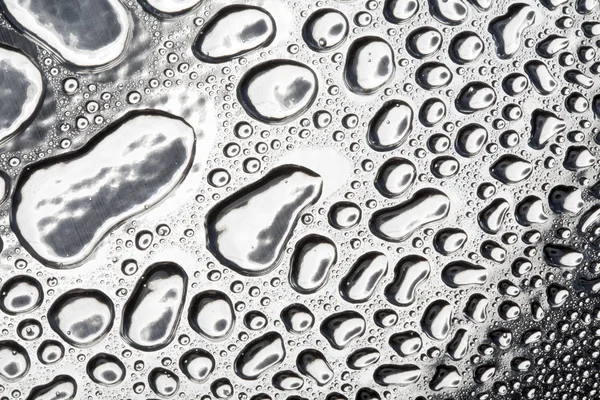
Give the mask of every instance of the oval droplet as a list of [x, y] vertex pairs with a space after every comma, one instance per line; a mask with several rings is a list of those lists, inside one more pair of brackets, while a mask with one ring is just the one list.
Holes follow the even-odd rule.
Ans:
[[353, 303], [361, 303], [366, 301], [371, 298], [379, 283], [386, 273], [388, 266], [388, 262], [387, 258], [383, 253], [377, 252], [370, 252], [361, 256], [350, 269], [348, 273], [342, 278], [339, 288], [341, 296], [347, 301]]
[[458, 25], [463, 23], [468, 18], [468, 10], [463, 0], [428, 0], [429, 4], [429, 9], [432, 16], [441, 22], [448, 25]]
[[451, 288], [456, 288], [474, 285], [482, 285], [486, 283], [488, 277], [488, 273], [486, 268], [482, 266], [473, 264], [466, 261], [453, 261], [445, 266], [441, 274], [443, 282]]
[[252, 117], [266, 124], [285, 124], [297, 118], [309, 109], [316, 98], [318, 87], [317, 77], [313, 70], [307, 66], [298, 62], [287, 60], [271, 60], [255, 66], [242, 77], [237, 87], [237, 97], [244, 110]]
[[452, 81], [453, 77], [452, 73], [446, 65], [438, 62], [427, 62], [419, 67], [416, 72], [416, 81], [424, 90], [434, 90], [442, 88], [448, 85]]
[[468, 31], [460, 33], [453, 38], [449, 45], [449, 52], [450, 56], [455, 63], [463, 65], [475, 62], [482, 54], [485, 48], [483, 40], [476, 33]]
[[478, 220], [480, 226], [484, 232], [491, 234], [495, 234], [499, 232], [502, 227], [505, 217], [510, 207], [508, 202], [501, 198], [494, 200], [479, 213]]
[[150, 371], [148, 375], [148, 381], [149, 385], [153, 392], [162, 397], [169, 397], [173, 395], [178, 391], [179, 387], [179, 378], [173, 372], [161, 367], [157, 367]]
[[421, 336], [415, 331], [410, 330], [408, 331], [404, 331], [393, 334], [390, 338], [389, 341], [390, 346], [402, 357], [407, 357], [417, 353], [421, 350], [423, 343]]
[[150, 266], [139, 279], [123, 309], [121, 331], [121, 335], [129, 345], [143, 351], [155, 351], [163, 348], [169, 344], [172, 340], [179, 322], [187, 289], [187, 275], [178, 264], [167, 262], [162, 262]]
[[533, 167], [530, 162], [514, 155], [507, 154], [500, 157], [490, 168], [490, 173], [494, 178], [507, 185], [520, 183], [530, 177], [533, 171]]
[[298, 303], [296, 304], [292, 304], [283, 309], [280, 316], [288, 332], [299, 334], [311, 329], [314, 324], [315, 318], [312, 312], [304, 305]]
[[431, 98], [424, 101], [419, 112], [419, 119], [422, 124], [427, 127], [432, 127], [436, 125], [442, 121], [446, 116], [447, 111], [445, 103], [441, 100], [437, 98]]
[[284, 360], [286, 353], [284, 346], [283, 339], [279, 333], [275, 332], [270, 332], [247, 344], [240, 352], [236, 358], [234, 364], [234, 369], [237, 375], [242, 378], [248, 380], [253, 380], [257, 379], [264, 373], [271, 368], [279, 364]]
[[300, 293], [305, 294], [310, 294], [314, 293], [323, 287], [328, 282], [330, 269], [337, 262], [337, 250], [335, 244], [329, 239], [323, 236], [317, 235], [309, 235], [298, 242], [293, 254], [290, 269], [289, 281], [291, 286]]
[[353, 93], [364, 95], [372, 94], [390, 82], [395, 72], [395, 64], [393, 51], [389, 44], [384, 40], [378, 37], [372, 36], [367, 36], [355, 40], [348, 49], [346, 65], [344, 71], [345, 80], [348, 87]]
[[417, 175], [415, 165], [409, 160], [402, 158], [390, 158], [384, 162], [378, 171], [375, 180], [375, 188], [384, 196], [390, 198], [394, 198], [399, 196], [406, 192], [414, 183]]
[[398, 24], [403, 23], [408, 21], [416, 15], [419, 9], [419, 4], [418, 0], [386, 0], [384, 6], [383, 14], [387, 21], [394, 24]]
[[328, 340], [332, 347], [338, 350], [345, 348], [350, 343], [363, 335], [366, 329], [366, 322], [362, 315], [353, 311], [342, 311], [326, 318], [322, 323], [320, 329], [321, 334]]
[[458, 228], [444, 228], [446, 229], [439, 230], [436, 234], [433, 241], [435, 249], [441, 254], [445, 255], [449, 255], [461, 249], [464, 245], [468, 237], [465, 231]]
[[[262, 8], [254, 6], [237, 4], [221, 8], [203, 27], [196, 38], [192, 46], [193, 53], [200, 60], [207, 63], [220, 63], [227, 62], [267, 46], [274, 40], [276, 33], [276, 26], [271, 14]], [[198, 0], [186, 0], [186, 2], [198, 2]], [[179, 4], [183, 1], [169, 2]]]
[[455, 141], [455, 146], [457, 153], [464, 157], [475, 157], [480, 153], [487, 141], [488, 133], [487, 129], [480, 125], [475, 123], [474, 123], [463, 126], [458, 132]]
[[418, 28], [410, 32], [406, 40], [406, 49], [412, 56], [418, 59], [422, 59], [432, 55], [438, 51], [442, 44], [443, 36], [437, 29], [430, 27], [421, 27], [423, 28]]
[[494, 89], [486, 83], [480, 82], [471, 82], [463, 87], [457, 97], [455, 103], [456, 109], [463, 114], [470, 114], [488, 109], [494, 105], [496, 101], [496, 93]]
[[385, 103], [378, 111], [370, 122], [367, 137], [367, 141], [371, 148], [377, 151], [389, 151], [402, 145], [412, 131], [413, 125], [413, 111], [412, 107], [402, 100], [392, 100]]
[[18, 343], [12, 340], [4, 340], [0, 342], [0, 378], [8, 382], [16, 382], [26, 375], [31, 365], [29, 356], [26, 350]]
[[359, 223], [361, 218], [362, 212], [359, 206], [354, 203], [348, 202], [338, 202], [331, 206], [328, 217], [330, 224], [335, 228], [341, 230], [351, 229]]
[[373, 348], [363, 348], [353, 352], [347, 357], [346, 362], [347, 366], [352, 369], [357, 370], [363, 369], [367, 367], [376, 363], [380, 358], [380, 353], [377, 349]]
[[440, 341], [446, 339], [449, 334], [451, 327], [452, 316], [453, 312], [452, 307], [448, 301], [441, 299], [434, 301], [428, 305], [421, 319], [421, 327], [423, 330], [431, 339]]
[[118, 358], [113, 355], [102, 353], [96, 355], [89, 360], [86, 369], [88, 375], [92, 381], [103, 386], [113, 386], [119, 384], [125, 378], [126, 370], [124, 365]]

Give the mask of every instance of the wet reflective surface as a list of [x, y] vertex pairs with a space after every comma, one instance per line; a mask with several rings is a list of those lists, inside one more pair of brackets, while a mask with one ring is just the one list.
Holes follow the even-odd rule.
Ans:
[[598, 171], [600, 6], [596, 0], [331, 0], [295, 2], [286, 0], [211, 1], [207, 0], [0, 0], [0, 281], [0, 400], [150, 399], [327, 400], [565, 399], [591, 400], [599, 397], [600, 301], [600, 179]]

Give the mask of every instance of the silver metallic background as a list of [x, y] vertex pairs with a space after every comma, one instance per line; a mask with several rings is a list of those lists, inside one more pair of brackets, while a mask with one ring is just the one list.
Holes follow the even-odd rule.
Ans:
[[[598, 165], [596, 158], [600, 110], [597, 79], [600, 8], [597, 0], [548, 0], [236, 1], [238, 12], [252, 6], [264, 15], [258, 25], [247, 15], [229, 20], [213, 51], [231, 54], [215, 60], [195, 49], [205, 31], [231, 10], [228, 1], [3, 0], [0, 34], [0, 91], [1, 167], [6, 190], [0, 213], [0, 285], [0, 399], [236, 398], [241, 399], [426, 399], [470, 398], [593, 399], [598, 397], [599, 309]], [[187, 279], [138, 314], [137, 323], [159, 336], [165, 327], [155, 321], [163, 306], [181, 310], [170, 317], [174, 332], [157, 348], [143, 348], [124, 333], [149, 267], [175, 264]], [[363, 255], [379, 251], [388, 263], [367, 299], [349, 302], [339, 284]], [[109, 299], [103, 312], [84, 305], [64, 318], [88, 334], [104, 324], [107, 331], [97, 340], [79, 344], [60, 328], [56, 310], [75, 290]], [[345, 18], [347, 32], [325, 20], [318, 33], [339, 41], [331, 48], [314, 48], [309, 21], [327, 9]], [[203, 326], [222, 330], [231, 304], [231, 328], [215, 339], [189, 321], [198, 293], [219, 304], [202, 315]], [[378, 212], [416, 200], [424, 203], [401, 215], [392, 228], [405, 233], [389, 238], [377, 224]], [[197, 348], [215, 367], [202, 383], [189, 379], [182, 356]], [[291, 332], [281, 312], [294, 303], [304, 305], [315, 318], [304, 333]], [[97, 383], [90, 372], [99, 353], [114, 356], [106, 368], [123, 375], [114, 386]], [[422, 342], [412, 355], [399, 354], [390, 341], [393, 335], [412, 330]], [[267, 78], [253, 97], [245, 94], [245, 81], [278, 65], [301, 66]], [[23, 53], [40, 72], [40, 81], [11, 66], [12, 52]], [[56, 363], [44, 364], [39, 353], [49, 341], [59, 342], [65, 353]], [[317, 283], [315, 290], [303, 290], [293, 278], [293, 270], [303, 266]], [[378, 121], [402, 137], [386, 147], [376, 144]], [[387, 181], [379, 169], [396, 158], [412, 165]], [[328, 244], [300, 267], [304, 238]], [[292, 371], [301, 386], [284, 391], [275, 384], [282, 371]], [[487, 300], [486, 319], [477, 322], [468, 311], [473, 299]], [[457, 41], [465, 31], [481, 46], [462, 48], [473, 59], [460, 59]], [[431, 98], [444, 104], [439, 121], [423, 115]], [[254, 346], [259, 365], [243, 363], [244, 349], [262, 337], [263, 345]], [[38, 37], [24, 20], [31, 13], [50, 32]], [[231, 203], [242, 211], [215, 228], [217, 218]], [[454, 284], [446, 265], [457, 261], [465, 282]], [[427, 259], [428, 273], [405, 266], [415, 256]], [[440, 235], [449, 231], [459, 243], [449, 255]], [[397, 302], [411, 282], [417, 282], [413, 301]], [[52, 43], [52, 32], [66, 39], [71, 56]], [[469, 124], [479, 124], [487, 134], [465, 138]], [[152, 4], [181, 6], [181, 13], [160, 12]], [[384, 185], [407, 186], [396, 196], [385, 195]], [[341, 315], [350, 325], [328, 326], [328, 317]], [[523, 91], [511, 91], [510, 77], [518, 73]], [[253, 48], [243, 48], [254, 35], [267, 38]], [[332, 217], [341, 201], [351, 216]], [[350, 356], [360, 351], [366, 364], [358, 368]], [[303, 355], [320, 353], [324, 363], [311, 363]], [[460, 358], [450, 349], [457, 341], [466, 349]], [[391, 104], [399, 114], [376, 119]], [[31, 306], [11, 313], [10, 300]], [[260, 369], [258, 376], [246, 376], [239, 367]], [[11, 282], [23, 282], [23, 292], [10, 292]], [[275, 194], [254, 197], [262, 189], [275, 187]], [[378, 42], [359, 57], [357, 47]], [[382, 310], [394, 324], [381, 326]], [[132, 116], [138, 116], [136, 129], [127, 129]], [[7, 129], [20, 114], [20, 126]], [[257, 111], [265, 102], [272, 113]], [[430, 35], [416, 41], [416, 32]], [[499, 229], [489, 229], [495, 217]]]

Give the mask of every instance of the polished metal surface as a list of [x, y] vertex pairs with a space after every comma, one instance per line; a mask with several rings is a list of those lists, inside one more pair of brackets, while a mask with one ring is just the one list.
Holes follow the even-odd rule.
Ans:
[[341, 400], [412, 399], [599, 399], [600, 313], [600, 187], [597, 156], [599, 140], [600, 4], [597, 0], [277, 0], [0, 0], [0, 400], [139, 399]]

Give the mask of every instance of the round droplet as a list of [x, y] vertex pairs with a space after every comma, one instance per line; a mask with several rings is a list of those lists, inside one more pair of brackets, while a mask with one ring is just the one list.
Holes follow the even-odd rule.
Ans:
[[393, 326], [397, 323], [398, 319], [398, 314], [394, 310], [388, 309], [383, 309], [376, 311], [373, 318], [377, 326], [384, 328], [389, 328]]
[[43, 292], [41, 284], [35, 278], [25, 275], [20, 275], [7, 280], [2, 287], [0, 294], [0, 308], [5, 314], [13, 315], [30, 312], [38, 308], [43, 300]]
[[496, 94], [494, 88], [483, 82], [471, 82], [462, 89], [456, 99], [455, 104], [457, 110], [464, 114], [470, 114], [488, 109], [490, 107], [496, 103]]
[[231, 178], [229, 172], [224, 169], [217, 168], [211, 171], [208, 175], [208, 181], [211, 186], [218, 188], [223, 187], [229, 183]]
[[436, 29], [429, 27], [424, 27], [420, 28], [417, 28], [408, 35], [406, 43], [408, 52], [414, 57], [418, 59], [422, 59], [432, 55], [438, 51], [442, 44], [442, 34]]
[[212, 340], [221, 340], [227, 337], [232, 330], [235, 322], [235, 315], [231, 301], [225, 293], [214, 290], [209, 290], [200, 293], [193, 298], [189, 310], [189, 321], [191, 326], [195, 331]]
[[205, 382], [213, 371], [215, 367], [215, 361], [212, 355], [206, 351], [201, 349], [192, 349], [184, 354], [181, 358], [179, 364], [182, 371], [192, 382], [199, 383]]
[[428, 62], [419, 67], [416, 72], [416, 81], [423, 89], [430, 90], [440, 89], [446, 86], [451, 82], [453, 77], [452, 73], [447, 66], [438, 62]]
[[359, 206], [350, 202], [340, 202], [331, 206], [329, 213], [329, 222], [334, 228], [342, 230], [350, 229], [357, 225], [360, 221], [362, 212]]
[[111, 386], [119, 384], [125, 377], [126, 370], [122, 362], [116, 357], [109, 354], [101, 353], [91, 358], [87, 365], [86, 371], [91, 380], [98, 384], [105, 386]]
[[301, 304], [293, 304], [281, 310], [281, 318], [286, 328], [289, 332], [298, 334], [303, 333], [313, 327], [315, 318], [311, 311], [305, 306]]
[[386, 0], [384, 7], [384, 16], [389, 23], [398, 24], [406, 22], [412, 18], [416, 15], [419, 9], [419, 4], [418, 0]]
[[121, 269], [124, 275], [129, 276], [134, 275], [138, 270], [138, 265], [136, 261], [132, 259], [129, 259], [122, 262]]
[[448, 156], [443, 156], [432, 160], [431, 165], [431, 170], [434, 176], [438, 178], [448, 178], [456, 175], [459, 171], [460, 164], [454, 157]]
[[341, 45], [346, 39], [348, 35], [348, 21], [344, 15], [340, 12], [332, 9], [321, 9], [312, 13], [308, 18], [302, 30], [303, 37], [308, 46], [313, 50], [319, 52], [323, 52], [333, 50]]
[[153, 233], [147, 230], [144, 230], [139, 232], [136, 236], [136, 240], [135, 242], [138, 249], [143, 251], [150, 247], [153, 241]]
[[233, 385], [231, 383], [228, 378], [221, 378], [214, 381], [211, 385], [211, 391], [216, 398], [221, 399], [229, 399], [233, 395], [234, 391]]
[[468, 32], [461, 32], [453, 38], [449, 46], [449, 53], [453, 61], [458, 64], [466, 64], [474, 62], [480, 57], [484, 50], [484, 44], [481, 38], [476, 33], [466, 31]]
[[38, 320], [32, 319], [26, 319], [21, 321], [17, 327], [17, 333], [20, 338], [26, 341], [32, 341], [37, 339], [41, 337], [43, 333], [43, 329], [41, 324]]
[[528, 78], [524, 74], [518, 73], [513, 73], [506, 76], [503, 81], [502, 86], [504, 90], [508, 95], [512, 96], [516, 96], [524, 92], [527, 88], [529, 84]]
[[460, 129], [456, 137], [455, 147], [459, 155], [466, 157], [474, 157], [480, 153], [487, 141], [488, 135], [488, 131], [483, 126], [473, 123], [467, 125]]
[[164, 397], [169, 397], [175, 394], [179, 387], [179, 379], [177, 375], [170, 371], [161, 367], [153, 369], [148, 376], [148, 382], [151, 389], [158, 395]]
[[53, 303], [48, 312], [48, 321], [52, 329], [64, 340], [72, 346], [85, 348], [94, 345], [104, 338], [113, 325], [115, 317], [113, 303], [103, 292], [93, 289], [76, 289], [65, 293]]
[[12, 340], [4, 340], [0, 342], [0, 378], [8, 382], [15, 382], [25, 376], [31, 365], [28, 353], [20, 344]]
[[272, 379], [272, 383], [274, 387], [280, 390], [287, 390], [285, 391], [294, 390], [298, 390], [302, 388], [304, 384], [304, 380], [301, 376], [296, 373], [292, 371], [280, 371], [275, 374]]
[[37, 355], [41, 363], [47, 365], [55, 363], [59, 361], [63, 358], [65, 351], [64, 346], [60, 342], [53, 340], [47, 340], [42, 343], [38, 349]]
[[434, 246], [437, 251], [441, 254], [445, 255], [449, 255], [461, 249], [464, 245], [468, 237], [465, 231], [461, 229], [457, 228], [446, 228], [441, 230], [435, 235], [434, 240]]
[[268, 321], [267, 317], [263, 313], [259, 311], [254, 310], [247, 313], [244, 318], [244, 324], [248, 329], [255, 330], [261, 330], [267, 325]]

